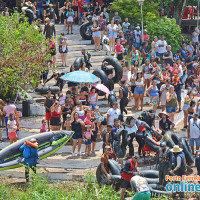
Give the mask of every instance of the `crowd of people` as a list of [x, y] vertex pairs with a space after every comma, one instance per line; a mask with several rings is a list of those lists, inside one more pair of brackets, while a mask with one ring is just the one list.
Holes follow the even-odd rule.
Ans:
[[[200, 91], [199, 83], [200, 81], [200, 74], [199, 59], [200, 55], [199, 46], [199, 30], [197, 27], [192, 35], [192, 40], [186, 44], [183, 38], [180, 48], [174, 55], [172, 52], [171, 45], [165, 39], [164, 35], [160, 37], [154, 36], [152, 42], [146, 28], [142, 34], [139, 26], [133, 28], [127, 17], [123, 22], [117, 11], [111, 20], [104, 4], [100, 5], [98, 1], [94, 3], [86, 3], [82, 0], [78, 1], [74, 0], [72, 2], [68, 1], [59, 4], [59, 16], [57, 17], [55, 12], [51, 4], [43, 4], [43, 1], [38, 1], [33, 5], [31, 2], [26, 4], [27, 8], [24, 10], [27, 15], [27, 9], [31, 9], [38, 18], [37, 24], [29, 16], [29, 23], [45, 35], [49, 42], [49, 48], [51, 56], [50, 64], [54, 70], [53, 75], [48, 78], [48, 71], [44, 72], [41, 76], [43, 80], [43, 86], [52, 79], [56, 79], [56, 86], [60, 86], [60, 92], [56, 95], [52, 95], [49, 90], [44, 100], [45, 113], [45, 117], [42, 121], [40, 132], [63, 130], [74, 131], [72, 138], [72, 156], [82, 156], [81, 148], [84, 140], [85, 148], [85, 156], [95, 155], [95, 147], [98, 137], [103, 140], [103, 154], [101, 158], [103, 177], [110, 179], [108, 163], [109, 155], [110, 150], [114, 152], [113, 144], [116, 132], [121, 128], [128, 130], [128, 140], [129, 152], [127, 155], [129, 159], [122, 171], [122, 177], [123, 181], [121, 195], [121, 199], [124, 199], [125, 190], [130, 187], [130, 181], [134, 174], [129, 171], [137, 172], [137, 163], [140, 157], [146, 155], [144, 150], [146, 133], [149, 131], [154, 131], [163, 135], [169, 130], [173, 131], [175, 127], [175, 114], [178, 112], [184, 112], [184, 123], [183, 127], [187, 133], [192, 153], [195, 154], [195, 142], [197, 152], [200, 145], [200, 103], [198, 99]], [[63, 15], [64, 19], [64, 29], [68, 26], [68, 35], [70, 28], [73, 35], [73, 23], [75, 22], [80, 24], [88, 21], [90, 26], [90, 33], [94, 41], [95, 47], [95, 51], [101, 51], [100, 45], [103, 41], [103, 37], [107, 36], [109, 44], [109, 51], [110, 55], [116, 57], [122, 65], [123, 71], [122, 79], [119, 82], [119, 101], [113, 102], [112, 108], [108, 109], [107, 114], [102, 114], [98, 105], [99, 97], [97, 89], [89, 84], [81, 84], [68, 82], [68, 89], [65, 95], [62, 91], [65, 85], [65, 81], [60, 78], [61, 74], [55, 70], [56, 60], [56, 43], [54, 39], [56, 37], [55, 22], [58, 18], [60, 24]], [[160, 177], [160, 184], [165, 185], [163, 178], [166, 173], [181, 175], [185, 174], [186, 167], [185, 160], [185, 156], [182, 150], [179, 146], [175, 146], [171, 151], [167, 149], [166, 144], [163, 142], [158, 153], [158, 157]], [[15, 105], [10, 103], [9, 99], [4, 100], [0, 99], [0, 113], [3, 127], [5, 121], [7, 136], [12, 144], [17, 141], [17, 130], [19, 130], [19, 115]], [[64, 32], [61, 34], [58, 40], [59, 52], [61, 54], [62, 66], [67, 67], [68, 42]], [[84, 49], [81, 50], [84, 61], [79, 69], [89, 73], [91, 65], [90, 60], [91, 54]], [[133, 112], [143, 111], [137, 119], [134, 115], [127, 112], [128, 102], [131, 102]], [[150, 109], [146, 110], [144, 107], [144, 97], [148, 97]], [[138, 156], [134, 152], [134, 148], [133, 141], [135, 137], [138, 144]], [[172, 170], [172, 160], [171, 152], [175, 155], [174, 167]], [[6, 17], [9, 15], [7, 8], [2, 14]], [[75, 66], [70, 66], [70, 72], [76, 71]], [[112, 78], [114, 72], [111, 70], [108, 78]], [[43, 31], [41, 25], [42, 21], [46, 22]], [[160, 117], [158, 125], [154, 122]], [[149, 196], [148, 189], [143, 192]], [[0, 141], [3, 141], [2, 136], [0, 130]]]

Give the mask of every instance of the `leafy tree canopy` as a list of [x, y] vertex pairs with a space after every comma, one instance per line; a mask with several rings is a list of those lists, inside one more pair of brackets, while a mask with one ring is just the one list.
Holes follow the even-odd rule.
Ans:
[[30, 85], [31, 87], [36, 85], [39, 81], [40, 76], [42, 71], [46, 69], [46, 63], [49, 58], [49, 52], [47, 44], [44, 36], [38, 33], [38, 31], [28, 24], [27, 19], [22, 20], [22, 23], [19, 19], [22, 17], [18, 13], [14, 13], [13, 15], [6, 18], [0, 14], [0, 78], [1, 82], [0, 89], [0, 97], [10, 97], [14, 96], [19, 88], [25, 89], [25, 86]]
[[146, 28], [148, 31], [149, 36], [150, 34], [150, 41], [152, 41], [154, 36], [156, 36], [160, 39], [162, 35], [165, 35], [167, 43], [172, 46], [172, 52], [175, 53], [180, 49], [181, 39], [182, 39], [181, 30], [180, 26], [176, 24], [176, 20], [172, 18], [172, 19], [166, 17], [162, 17], [162, 18], [155, 20], [156, 21], [147, 22]]
[[[130, 22], [136, 25], [140, 23], [141, 23], [141, 9], [138, 2], [135, 0], [114, 0], [111, 6], [110, 5], [110, 10], [114, 11], [118, 11], [123, 20], [126, 17], [128, 17]], [[154, 20], [158, 18], [158, 12], [157, 7], [158, 9], [158, 4], [153, 2], [155, 1], [153, 0], [147, 0], [144, 2], [143, 9], [144, 24], [146, 24], [147, 21], [151, 21]]]

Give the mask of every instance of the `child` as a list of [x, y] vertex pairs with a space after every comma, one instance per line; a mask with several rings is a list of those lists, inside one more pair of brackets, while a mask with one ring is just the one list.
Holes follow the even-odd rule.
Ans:
[[16, 132], [17, 128], [15, 119], [15, 115], [12, 113], [9, 115], [9, 119], [7, 123], [8, 132], [8, 136], [10, 140], [10, 144], [11, 144], [17, 141], [17, 136]]
[[65, 98], [61, 92], [59, 95], [59, 104], [62, 106], [64, 106], [65, 102]]
[[95, 109], [94, 113], [94, 117], [96, 120], [98, 129], [99, 129], [102, 122], [103, 120], [104, 122], [104, 116], [102, 116], [99, 110], [99, 106], [96, 106]]
[[93, 118], [92, 114], [91, 109], [92, 108], [88, 107], [86, 117], [84, 120], [84, 123], [87, 125], [92, 125], [92, 122], [91, 121]]
[[129, 69], [129, 65], [128, 61], [126, 61], [123, 68], [123, 75], [121, 80], [124, 80], [125, 82], [125, 84], [127, 84], [128, 78]]
[[40, 133], [46, 132], [47, 130], [46, 124], [46, 120], [43, 119], [42, 122], [42, 126], [40, 128]]
[[85, 140], [85, 146], [86, 144], [85, 151], [85, 155], [88, 157], [91, 151], [91, 136], [93, 135], [91, 125], [86, 125], [85, 128], [86, 126], [85, 136], [84, 134]]
[[69, 114], [67, 114], [66, 119], [64, 126], [65, 130], [71, 131], [71, 115]]

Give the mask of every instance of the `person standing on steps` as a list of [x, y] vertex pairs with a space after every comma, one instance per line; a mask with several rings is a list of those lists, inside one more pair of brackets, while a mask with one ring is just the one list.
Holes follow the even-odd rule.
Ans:
[[104, 19], [103, 18], [103, 14], [100, 14], [100, 16], [98, 20], [99, 23], [101, 28], [100, 27], [101, 37], [101, 44], [104, 45], [102, 43], [103, 37], [105, 33], [106, 24], [106, 20]]
[[113, 103], [113, 107], [108, 110], [107, 113], [107, 124], [112, 125], [114, 125], [114, 119], [119, 118], [120, 114], [120, 110], [118, 108], [118, 104], [119, 103], [115, 102]]
[[67, 17], [68, 31], [67, 35], [68, 33], [69, 35], [69, 27], [71, 27], [71, 34], [73, 34], [72, 30], [73, 28], [74, 16], [75, 16], [74, 12], [70, 6], [66, 15]]
[[91, 57], [91, 54], [90, 53], [85, 50], [87, 49], [82, 49], [81, 52], [83, 56], [83, 59], [86, 64], [86, 69], [87, 67], [90, 71], [90, 69], [92, 66], [90, 61]]
[[165, 186], [166, 184], [165, 177], [169, 172], [171, 170], [172, 160], [172, 154], [171, 152], [167, 147], [165, 142], [161, 142], [160, 145], [160, 146], [157, 158], [157, 162], [159, 165], [159, 184]]
[[187, 131], [188, 131], [189, 147], [190, 145], [193, 155], [194, 153], [194, 141], [196, 144], [196, 150], [199, 150], [200, 144], [200, 119], [198, 119], [198, 113], [194, 113], [192, 119], [190, 119]]
[[[128, 103], [131, 99], [131, 91], [127, 88], [129, 87], [125, 86], [125, 82], [127, 81], [124, 80], [122, 81], [120, 81], [120, 86], [121, 86], [119, 90], [119, 98], [121, 99], [120, 102], [120, 107], [121, 113], [122, 115], [124, 111], [127, 115], [127, 110], [125, 109], [128, 104]], [[128, 98], [129, 96], [129, 100]]]
[[51, 39], [53, 36], [56, 37], [56, 32], [55, 27], [53, 23], [51, 23], [49, 18], [46, 18], [45, 22], [46, 20], [46, 23], [44, 28], [44, 32], [43, 33], [46, 37], [46, 39]]
[[100, 28], [101, 30], [98, 20], [94, 20], [92, 28], [91, 27], [92, 32], [92, 36], [94, 41], [95, 47], [95, 51], [97, 51], [97, 47], [99, 51], [101, 51], [100, 44], [100, 39], [101, 35]]
[[68, 50], [68, 46], [67, 48], [68, 42], [66, 37], [64, 37], [64, 33], [61, 33], [61, 36], [58, 43], [59, 47], [59, 52], [61, 56], [62, 63], [62, 67], [66, 67], [67, 66], [66, 61]]
[[121, 200], [124, 200], [124, 197], [126, 189], [131, 189], [130, 181], [133, 176], [138, 174], [137, 172], [137, 168], [138, 162], [140, 157], [138, 155], [134, 155], [133, 157], [125, 162], [125, 165], [123, 169], [122, 170], [121, 177], [122, 181], [121, 186], [121, 192], [120, 194]]

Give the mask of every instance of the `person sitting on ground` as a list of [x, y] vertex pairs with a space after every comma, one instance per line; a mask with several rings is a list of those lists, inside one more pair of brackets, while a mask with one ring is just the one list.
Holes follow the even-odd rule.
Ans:
[[132, 177], [130, 183], [132, 188], [134, 192], [134, 196], [132, 200], [150, 200], [151, 198], [151, 194], [150, 189], [149, 187], [146, 179], [140, 176], [136, 175]]
[[107, 144], [104, 148], [104, 152], [101, 157], [101, 172], [102, 184], [104, 184], [108, 182], [111, 178], [110, 172], [108, 164], [109, 154], [111, 150], [111, 147], [108, 145]]
[[137, 172], [137, 168], [138, 162], [140, 157], [138, 155], [134, 155], [133, 157], [125, 162], [125, 165], [123, 169], [122, 170], [121, 177], [122, 181], [121, 186], [121, 195], [120, 193], [121, 200], [124, 200], [124, 196], [126, 189], [132, 190], [131, 189], [130, 181], [133, 176], [138, 174]]
[[[39, 159], [38, 152], [37, 148], [33, 147], [34, 146], [26, 145], [25, 143], [18, 149], [22, 152], [23, 152], [24, 161], [25, 169], [25, 174], [26, 182], [29, 182], [29, 172], [30, 168], [32, 169], [35, 174], [36, 174], [36, 164], [40, 163], [39, 162]], [[33, 138], [29, 141], [35, 145], [38, 145], [37, 140], [34, 138]]]
[[162, 132], [162, 135], [164, 135], [166, 131], [173, 130], [175, 125], [169, 118], [168, 114], [164, 111], [160, 113], [159, 112], [159, 116], [161, 119], [159, 122], [159, 128]]

